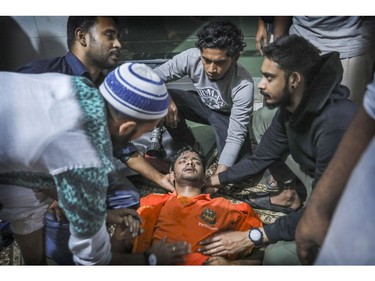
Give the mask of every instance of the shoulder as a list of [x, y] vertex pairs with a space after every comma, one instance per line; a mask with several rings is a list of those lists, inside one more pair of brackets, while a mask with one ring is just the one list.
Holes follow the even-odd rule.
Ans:
[[239, 63], [237, 63], [236, 66], [236, 76], [244, 83], [250, 84], [253, 85], [254, 83], [254, 81], [251, 74], [250, 73], [244, 66]]
[[34, 60], [21, 67], [17, 70], [17, 72], [28, 73], [37, 73], [54, 72], [63, 73], [67, 71], [63, 68], [67, 66], [66, 65], [65, 56], [61, 57], [57, 57], [51, 58], [46, 59]]
[[190, 48], [188, 49], [187, 49], [174, 56], [174, 58], [185, 58], [191, 60], [195, 60], [199, 59], [200, 61], [200, 50], [197, 48]]
[[153, 193], [155, 194], [150, 194], [144, 197], [142, 197], [140, 202], [141, 206], [148, 206], [157, 205], [163, 203], [172, 197], [170, 194], [165, 194]]

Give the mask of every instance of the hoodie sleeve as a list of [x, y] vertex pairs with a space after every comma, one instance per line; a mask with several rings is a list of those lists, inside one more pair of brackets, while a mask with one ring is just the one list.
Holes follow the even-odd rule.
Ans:
[[284, 241], [291, 241], [295, 240], [295, 231], [298, 223], [303, 213], [304, 209], [302, 208], [287, 215], [278, 218], [274, 223], [270, 224], [264, 224], [263, 228], [270, 242], [273, 243], [283, 240]]
[[289, 149], [288, 141], [285, 129], [281, 121], [281, 115], [280, 110], [278, 110], [269, 127], [263, 136], [253, 155], [250, 155], [231, 167], [226, 171], [219, 173], [220, 184], [226, 184], [239, 182], [250, 178], [262, 172], [272, 164], [278, 160], [282, 159], [287, 156]]

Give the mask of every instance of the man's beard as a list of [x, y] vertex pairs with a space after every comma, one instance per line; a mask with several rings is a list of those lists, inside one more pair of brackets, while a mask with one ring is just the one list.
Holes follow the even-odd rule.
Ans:
[[120, 51], [116, 49], [117, 50], [112, 50], [107, 53], [99, 47], [102, 44], [94, 38], [91, 34], [89, 35], [92, 41], [96, 46], [92, 49], [91, 49], [87, 55], [91, 60], [93, 65], [98, 68], [102, 70], [111, 69], [117, 66], [118, 60], [114, 62], [111, 62], [108, 58], [114, 54], [118, 54], [116, 55], [120, 56]]
[[286, 84], [283, 90], [283, 94], [281, 98], [278, 102], [271, 104], [266, 103], [265, 106], [270, 109], [273, 109], [277, 107], [284, 108], [285, 108], [291, 104], [291, 96], [290, 92], [288, 88], [288, 85]]
[[204, 174], [196, 173], [185, 173], [183, 172], [177, 176], [176, 181], [180, 183], [185, 183], [187, 182], [191, 184], [199, 185], [203, 184], [204, 178]]
[[111, 62], [109, 61], [107, 56], [104, 56], [99, 58], [95, 57], [93, 60], [93, 64], [98, 68], [103, 70], [107, 69], [111, 69], [117, 66], [117, 62]]

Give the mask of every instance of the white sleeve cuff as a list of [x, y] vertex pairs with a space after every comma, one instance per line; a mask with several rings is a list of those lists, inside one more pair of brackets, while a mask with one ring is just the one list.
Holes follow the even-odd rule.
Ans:
[[110, 238], [104, 222], [99, 231], [92, 236], [88, 238], [83, 238], [78, 236], [71, 232], [71, 236], [69, 242], [69, 248], [73, 254], [73, 258], [75, 263], [81, 265], [96, 265], [109, 264], [112, 258], [111, 253], [111, 249]]

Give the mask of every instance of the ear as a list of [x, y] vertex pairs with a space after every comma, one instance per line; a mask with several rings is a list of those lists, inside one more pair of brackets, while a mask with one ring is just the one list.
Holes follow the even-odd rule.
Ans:
[[80, 43], [81, 45], [85, 47], [87, 46], [86, 37], [87, 33], [82, 29], [81, 28], [77, 28], [75, 31], [75, 37], [76, 41]]
[[300, 73], [298, 72], [293, 72], [289, 77], [289, 82], [288, 80], [290, 88], [294, 90], [295, 89], [298, 87], [301, 82], [302, 78]]
[[119, 127], [119, 134], [120, 136], [129, 135], [135, 130], [137, 123], [133, 121], [128, 121], [121, 123], [121, 125]]

